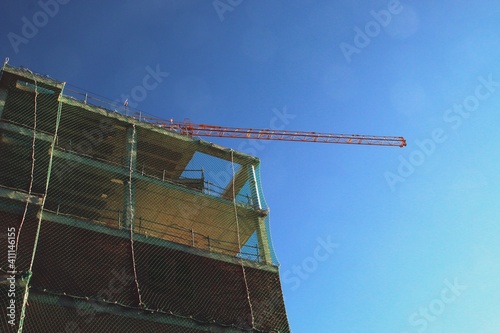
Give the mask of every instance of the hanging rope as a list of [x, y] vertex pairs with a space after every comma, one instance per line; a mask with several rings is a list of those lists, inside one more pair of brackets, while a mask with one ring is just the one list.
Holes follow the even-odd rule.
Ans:
[[[18, 333], [22, 333], [24, 320], [26, 312], [26, 308], [28, 301], [30, 282], [32, 275], [32, 270], [35, 258], [41, 227], [43, 212], [50, 182], [53, 160], [53, 156], [57, 140], [58, 131], [61, 117], [62, 105], [62, 101], [61, 97], [63, 94], [65, 84], [63, 82], [59, 98], [59, 102], [53, 139], [51, 144], [48, 167], [47, 176], [45, 187], [45, 191], [42, 199], [41, 208], [40, 206], [38, 221], [31, 259], [29, 267], [26, 273], [23, 277], [23, 280], [25, 284], [25, 288], [19, 322]], [[37, 86], [35, 80], [35, 113], [36, 111], [36, 106]], [[35, 138], [37, 136], [33, 133]]]
[[[133, 162], [135, 151], [135, 147], [134, 149], [135, 142], [130, 142], [132, 147], [129, 154], [129, 172], [128, 187], [129, 203], [127, 208], [130, 221], [130, 240], [131, 250], [133, 269], [134, 279], [138, 296], [139, 307], [144, 306], [141, 294], [137, 274], [135, 256], [133, 235], [134, 235], [133, 228], [134, 230], [134, 210], [132, 185], [133, 177]], [[135, 140], [136, 136], [136, 128], [134, 123], [132, 126], [133, 133], [132, 134], [132, 140], [136, 141]]]
[[[29, 199], [31, 195], [32, 188], [34, 179], [35, 157], [35, 145], [36, 141], [37, 121], [37, 107], [38, 87], [36, 78], [33, 72], [29, 71], [32, 75], [34, 82], [35, 89], [34, 94], [34, 108], [33, 129], [32, 148], [32, 152], [31, 156], [32, 160], [30, 174], [30, 180], [28, 190], [28, 196], [25, 205], [20, 225], [17, 232], [16, 241], [16, 258], [17, 258], [19, 246], [19, 240], [20, 236], [26, 217], [29, 205]], [[31, 264], [28, 273], [27, 277], [28, 281], [25, 286], [25, 291], [23, 297], [23, 301], [20, 319], [19, 324], [19, 328], [18, 332], [22, 332], [22, 328], [25, 311], [25, 304], [27, 304], [27, 301], [29, 289], [29, 281], [31, 278], [30, 274], [31, 270]], [[15, 270], [17, 275], [17, 267]]]
[[[236, 228], [237, 234], [238, 248], [241, 250], [242, 247], [240, 237], [239, 222], [237, 208], [236, 200], [235, 185], [235, 173], [233, 151], [231, 148], [231, 156], [232, 178], [232, 192], [233, 204], [235, 216]], [[252, 328], [254, 328], [254, 316], [253, 309], [250, 296], [250, 292], [246, 275], [246, 272], [241, 255], [239, 259], [242, 268], [243, 276], [245, 284], [247, 299], [250, 311]]]
[[35, 159], [35, 148], [37, 128], [37, 105], [38, 89], [36, 77], [32, 71], [28, 70], [32, 75], [34, 82], [35, 91], [34, 92], [34, 107], [33, 130], [32, 147], [31, 156], [32, 162], [31, 164], [30, 177], [28, 189], [27, 198], [24, 209], [22, 217], [21, 222], [18, 229], [16, 239], [16, 246], [15, 250], [17, 259], [18, 255], [19, 241], [20, 236], [26, 217], [29, 205], [29, 199], [31, 196], [34, 179]]

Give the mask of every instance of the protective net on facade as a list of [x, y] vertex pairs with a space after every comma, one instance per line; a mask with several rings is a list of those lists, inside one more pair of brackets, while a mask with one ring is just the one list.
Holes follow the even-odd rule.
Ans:
[[0, 332], [289, 332], [277, 264], [270, 239], [268, 210], [263, 198], [257, 158], [164, 129], [160, 121], [126, 109], [110, 106], [66, 88], [65, 84], [35, 73], [3, 64], [0, 83], [0, 234], [3, 253], [0, 257], [0, 273], [3, 277], [0, 286]]

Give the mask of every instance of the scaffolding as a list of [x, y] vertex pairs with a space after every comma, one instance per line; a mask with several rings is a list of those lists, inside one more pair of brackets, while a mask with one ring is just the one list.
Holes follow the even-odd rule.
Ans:
[[[289, 332], [279, 277], [278, 264], [270, 238], [269, 217], [260, 182], [260, 161], [255, 157], [164, 129], [155, 119], [116, 105], [109, 105], [84, 93], [67, 89], [65, 84], [28, 70], [4, 64], [0, 79], [0, 233], [5, 233], [6, 244], [14, 244], [0, 260], [0, 273], [10, 282], [0, 285], [0, 331], [24, 332], [247, 332]], [[14, 310], [7, 308], [13, 302]]]

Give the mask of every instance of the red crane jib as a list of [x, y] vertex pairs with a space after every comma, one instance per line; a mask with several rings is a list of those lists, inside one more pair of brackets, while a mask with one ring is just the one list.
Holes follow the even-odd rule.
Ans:
[[238, 128], [217, 126], [204, 124], [193, 124], [189, 122], [177, 123], [170, 121], [170, 123], [165, 123], [161, 125], [166, 129], [175, 132], [190, 136], [220, 137], [227, 138], [238, 138], [262, 140], [275, 140], [288, 141], [349, 144], [387, 146], [395, 146], [402, 147], [406, 146], [406, 140], [402, 137], [347, 134], [320, 133], [316, 132], [293, 131], [264, 129]]

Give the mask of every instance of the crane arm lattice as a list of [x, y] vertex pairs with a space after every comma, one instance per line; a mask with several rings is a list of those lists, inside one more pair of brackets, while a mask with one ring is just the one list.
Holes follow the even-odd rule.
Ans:
[[190, 136], [220, 137], [227, 138], [237, 138], [263, 140], [277, 140], [286, 141], [309, 142], [347, 144], [371, 145], [382, 146], [397, 146], [402, 147], [406, 146], [406, 141], [403, 137], [345, 134], [321, 133], [315, 132], [293, 131], [265, 129], [235, 128], [201, 124], [193, 124], [187, 121], [181, 123], [172, 121], [169, 123], [164, 123], [162, 126], [168, 130]]

